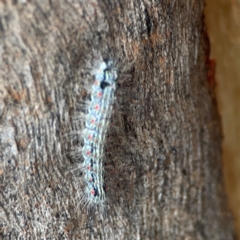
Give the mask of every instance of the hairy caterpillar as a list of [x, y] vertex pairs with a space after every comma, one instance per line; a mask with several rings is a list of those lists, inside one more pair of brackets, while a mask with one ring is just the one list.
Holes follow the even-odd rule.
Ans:
[[112, 111], [114, 101], [115, 97], [117, 75], [117, 71], [112, 67], [112, 62], [102, 62], [99, 68], [95, 73], [95, 81], [91, 89], [91, 99], [89, 103], [87, 108], [87, 112], [85, 120], [85, 128], [83, 131], [83, 136], [84, 142], [82, 150], [82, 155], [84, 160], [83, 167], [84, 165], [84, 170], [86, 186], [85, 190], [88, 204], [103, 204], [106, 198], [105, 195], [104, 172], [103, 164], [104, 154], [104, 144], [107, 131]]

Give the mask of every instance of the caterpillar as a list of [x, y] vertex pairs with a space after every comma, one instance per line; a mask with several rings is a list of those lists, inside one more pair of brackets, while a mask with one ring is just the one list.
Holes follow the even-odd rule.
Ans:
[[87, 112], [85, 120], [85, 127], [83, 131], [83, 146], [82, 150], [84, 177], [86, 185], [85, 190], [87, 201], [90, 205], [97, 204], [103, 204], [106, 199], [105, 193], [104, 174], [104, 146], [106, 135], [112, 112], [113, 104], [115, 99], [116, 83], [118, 75], [116, 69], [113, 68], [113, 63], [110, 61], [105, 61], [100, 64], [100, 66], [95, 72], [95, 80], [91, 88], [90, 100], [87, 106]]

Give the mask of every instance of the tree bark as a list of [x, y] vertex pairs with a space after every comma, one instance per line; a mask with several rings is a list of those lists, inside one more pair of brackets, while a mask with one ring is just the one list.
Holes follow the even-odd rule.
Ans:
[[[231, 217], [227, 209], [222, 180], [221, 157], [221, 126], [214, 95], [207, 79], [207, 63], [209, 48], [203, 16], [204, 1], [106, 0], [30, 1], [14, 0], [0, 2], [0, 117], [0, 135], [1, 151], [0, 174], [0, 232], [2, 239], [186, 239], [235, 239]], [[108, 187], [106, 191], [107, 201], [103, 209], [99, 207], [91, 208], [86, 206], [79, 196], [83, 193], [83, 176], [78, 167], [81, 160], [81, 154], [78, 150], [81, 145], [81, 132], [84, 126], [81, 119], [88, 94], [87, 90], [93, 81], [92, 72], [103, 59], [112, 60], [118, 72], [118, 87], [116, 103], [108, 132], [109, 137], [105, 144], [105, 180]]]

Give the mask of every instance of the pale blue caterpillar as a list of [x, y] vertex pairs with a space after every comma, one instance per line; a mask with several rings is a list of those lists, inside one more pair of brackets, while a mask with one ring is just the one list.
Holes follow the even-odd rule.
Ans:
[[112, 67], [112, 62], [102, 62], [99, 68], [95, 73], [95, 81], [91, 89], [91, 100], [88, 106], [87, 113], [85, 120], [85, 128], [83, 132], [84, 144], [82, 151], [82, 155], [84, 160], [84, 171], [85, 175], [86, 187], [87, 203], [92, 204], [103, 204], [106, 199], [105, 192], [103, 160], [104, 156], [104, 148], [106, 135], [109, 124], [110, 119], [112, 112], [113, 105], [115, 97], [117, 75], [117, 71]]

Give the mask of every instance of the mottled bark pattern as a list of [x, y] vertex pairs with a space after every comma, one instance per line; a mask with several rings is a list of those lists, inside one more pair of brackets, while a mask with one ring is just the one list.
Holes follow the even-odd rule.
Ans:
[[[2, 239], [159, 239], [223, 239], [234, 239], [231, 219], [227, 210], [222, 181], [221, 160], [221, 137], [220, 122], [215, 102], [208, 88], [207, 75], [208, 44], [203, 19], [204, 2], [192, 0], [158, 0], [31, 0], [0, 1], [0, 142], [1, 146], [0, 177], [0, 235]], [[81, 160], [81, 154], [77, 149], [81, 144], [80, 134], [83, 127], [79, 116], [84, 110], [82, 103], [88, 98], [86, 89], [93, 80], [91, 72], [100, 60], [105, 59], [113, 60], [119, 72], [119, 84], [117, 102], [112, 120], [113, 126], [109, 134], [106, 151], [106, 179], [108, 200], [105, 209], [87, 209], [79, 199], [83, 186], [81, 173], [76, 168]]]

